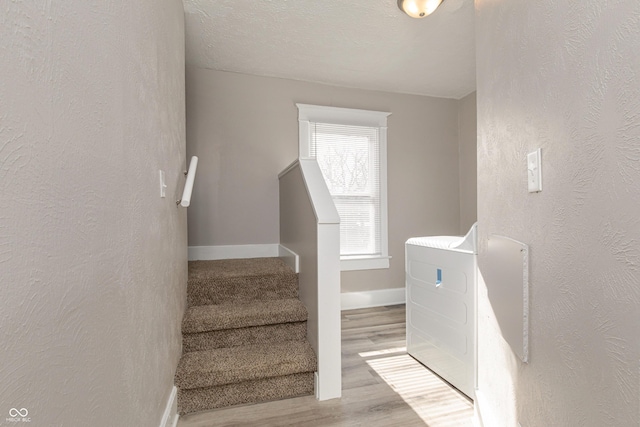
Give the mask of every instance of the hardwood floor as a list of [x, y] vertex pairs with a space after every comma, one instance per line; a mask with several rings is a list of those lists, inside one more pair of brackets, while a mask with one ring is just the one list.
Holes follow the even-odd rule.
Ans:
[[473, 406], [471, 401], [409, 356], [405, 348], [405, 305], [391, 306], [342, 312], [342, 346], [343, 398], [320, 402], [310, 396], [192, 414], [180, 417], [177, 427], [234, 426], [360, 426], [375, 427], [398, 426], [420, 426], [439, 427], [472, 426]]

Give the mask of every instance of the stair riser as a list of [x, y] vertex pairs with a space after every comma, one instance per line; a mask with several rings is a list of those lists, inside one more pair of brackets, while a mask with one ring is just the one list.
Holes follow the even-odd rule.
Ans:
[[230, 329], [183, 335], [183, 353], [205, 350], [229, 347], [287, 341], [302, 341], [306, 339], [306, 335], [307, 329], [306, 322], [296, 322], [273, 325], [268, 325], [244, 328]]
[[279, 299], [298, 298], [298, 290], [297, 275], [291, 275], [283, 276], [240, 277], [223, 280], [202, 280], [188, 279], [188, 306], [233, 303], [264, 299], [270, 300]]
[[189, 413], [235, 405], [288, 398], [314, 394], [314, 372], [308, 372], [284, 376], [211, 387], [185, 390], [179, 389], [178, 394], [178, 408], [181, 415]]

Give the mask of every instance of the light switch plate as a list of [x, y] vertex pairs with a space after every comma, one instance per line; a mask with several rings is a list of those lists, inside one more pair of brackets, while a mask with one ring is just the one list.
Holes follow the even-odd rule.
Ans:
[[538, 192], [542, 191], [542, 185], [541, 162], [541, 150], [540, 148], [535, 151], [528, 154], [527, 157], [527, 165], [528, 187], [528, 192]]
[[166, 196], [166, 190], [167, 186], [165, 182], [165, 172], [162, 170], [159, 171], [160, 185], [160, 196], [161, 198], [165, 198]]

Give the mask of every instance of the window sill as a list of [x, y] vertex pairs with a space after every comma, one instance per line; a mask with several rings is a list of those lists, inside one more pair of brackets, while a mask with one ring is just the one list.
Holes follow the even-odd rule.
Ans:
[[388, 269], [390, 256], [377, 256], [373, 257], [345, 258], [341, 258], [341, 271], [369, 270], [376, 269]]

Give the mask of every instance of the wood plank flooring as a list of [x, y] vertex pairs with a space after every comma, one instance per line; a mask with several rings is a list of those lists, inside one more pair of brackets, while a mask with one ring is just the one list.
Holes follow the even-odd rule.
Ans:
[[343, 395], [341, 399], [319, 402], [312, 396], [235, 407], [181, 416], [177, 427], [242, 426], [360, 426], [375, 427], [398, 426], [419, 426], [440, 427], [472, 426], [473, 406], [471, 401], [406, 354], [405, 343], [405, 305], [346, 311], [342, 312], [342, 347]]

